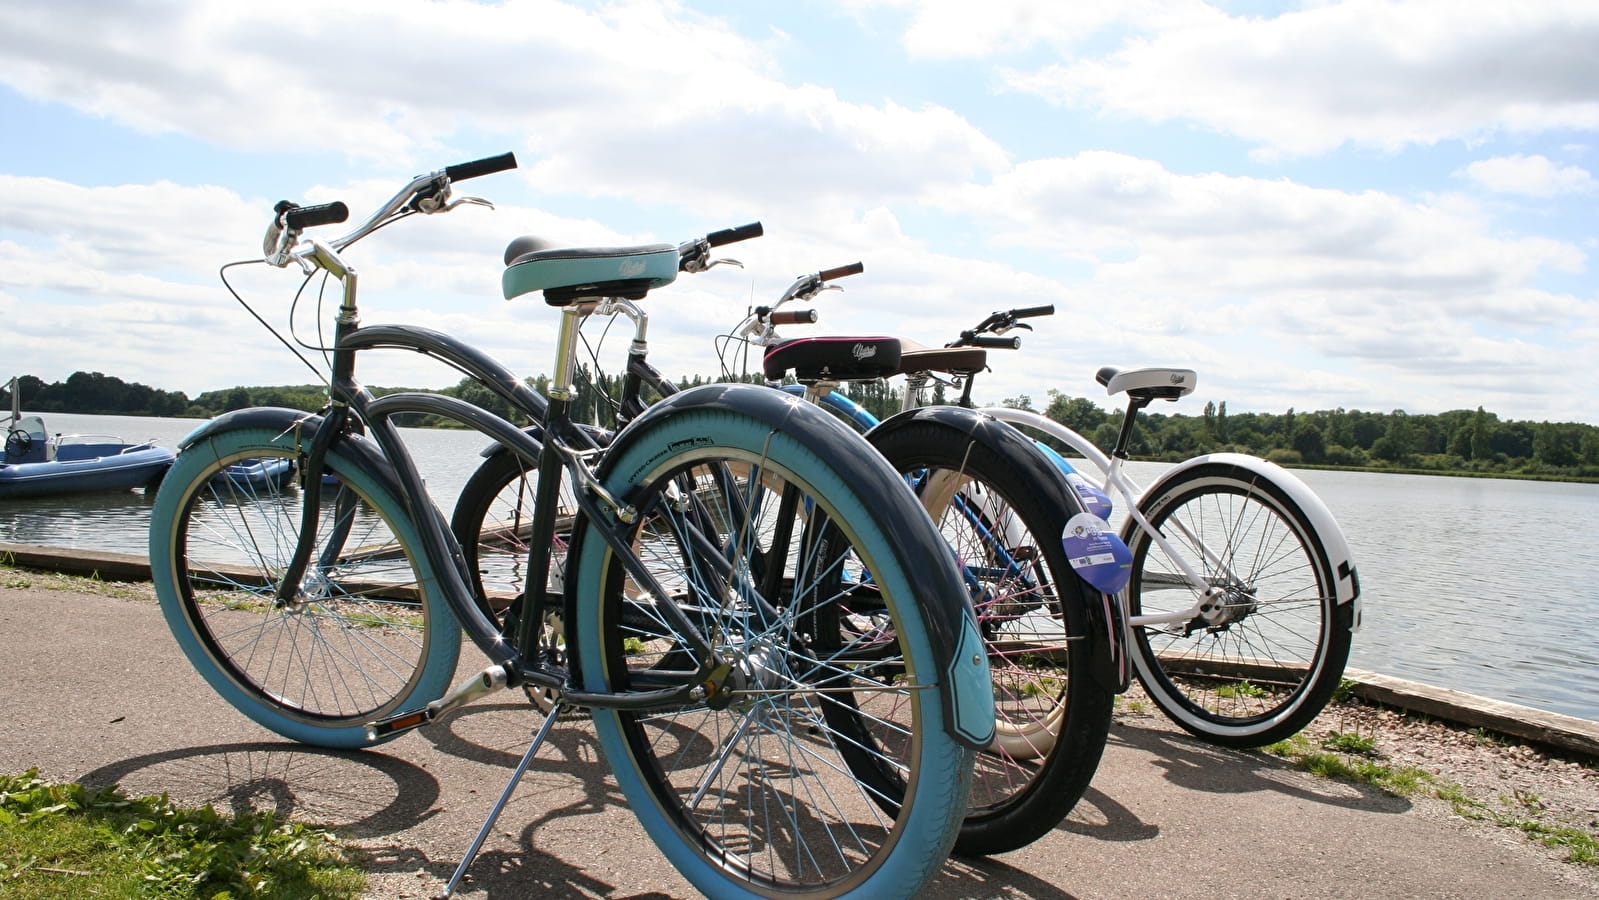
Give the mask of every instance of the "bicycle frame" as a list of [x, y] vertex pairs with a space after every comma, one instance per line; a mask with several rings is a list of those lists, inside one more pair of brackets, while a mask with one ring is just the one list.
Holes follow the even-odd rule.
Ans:
[[[603, 490], [584, 464], [593, 447], [570, 419], [571, 374], [575, 369], [577, 334], [587, 310], [580, 306], [564, 308], [558, 337], [555, 386], [547, 402], [490, 357], [447, 335], [422, 328], [394, 325], [360, 326], [356, 302], [357, 274], [342, 262], [332, 246], [314, 239], [294, 257], [340, 281], [343, 294], [336, 322], [329, 413], [315, 423], [304, 475], [308, 500], [302, 537], [280, 589], [279, 602], [289, 602], [314, 555], [327, 560], [339, 548], [313, 546], [325, 454], [337, 441], [353, 439], [352, 426], [358, 422], [393, 470], [394, 484], [418, 526], [424, 550], [435, 569], [444, 598], [471, 640], [495, 663], [492, 670], [424, 710], [371, 726], [374, 735], [420, 726], [490, 690], [526, 682], [560, 692], [569, 704], [602, 708], [641, 710], [682, 705], [720, 687], [728, 669], [672, 596], [637, 558], [624, 531], [635, 513]], [[569, 477], [580, 511], [615, 552], [629, 575], [649, 594], [702, 660], [697, 672], [677, 687], [615, 693], [582, 692], [567, 683], [566, 672], [543, 657], [538, 632], [549, 602], [543, 591], [551, 564], [548, 551], [531, 554], [529, 587], [517, 601], [518, 633], [507, 636], [477, 607], [458, 545], [427, 497], [420, 475], [392, 419], [407, 413], [438, 415], [464, 423], [537, 466], [541, 476], [532, 525], [535, 548], [552, 546], [559, 486]], [[357, 352], [378, 348], [405, 349], [438, 358], [467, 373], [524, 412], [536, 415], [542, 406], [542, 444], [511, 423], [472, 404], [439, 394], [404, 391], [376, 399], [353, 377]]]
[[[1146, 492], [1124, 472], [1124, 458], [1104, 453], [1089, 440], [1060, 423], [1032, 411], [1001, 407], [986, 407], [980, 411], [1002, 421], [1049, 435], [1063, 442], [1097, 468], [1102, 475], [1101, 490], [1120, 496], [1129, 517], [1123, 537], [1130, 537], [1134, 528], [1144, 530], [1181, 571], [1183, 581], [1200, 595], [1189, 608], [1172, 613], [1129, 616], [1129, 626], [1133, 627], [1191, 620], [1211, 597], [1222, 589], [1192, 569], [1183, 554], [1177, 552], [1143, 514], [1137, 502]], [[1207, 454], [1185, 461], [1161, 478], [1161, 482], [1192, 466], [1210, 462], [1225, 462], [1264, 474], [1290, 494], [1312, 519], [1327, 546], [1331, 564], [1338, 575], [1338, 604], [1355, 603], [1355, 630], [1360, 625], [1358, 587], [1350, 563], [1351, 553], [1327, 506], [1300, 480], [1259, 458], [1241, 454]], [[1236, 577], [1227, 563], [1186, 530], [1178, 520], [1171, 524], [1204, 553], [1206, 559], [1228, 578]]]
[[[642, 387], [647, 385], [665, 397], [676, 393], [678, 389], [647, 361], [648, 345], [647, 338], [648, 314], [631, 301], [619, 298], [606, 298], [598, 303], [591, 313], [595, 315], [621, 314], [633, 323], [635, 333], [630, 345], [618, 408], [618, 420], [621, 425], [635, 418], [647, 408], [641, 397]], [[805, 396], [808, 402], [832, 407], [834, 411], [843, 412], [859, 430], [866, 431], [880, 423], [871, 413], [834, 391], [835, 383], [822, 383], [807, 389], [799, 385], [781, 385], [769, 383], [768, 386]], [[1022, 572], [1026, 568], [1012, 558], [1003, 541], [994, 536], [981, 515], [970, 509], [965, 497], [957, 493], [953, 501], [968, 523], [987, 540], [990, 549], [1007, 571]], [[901, 411], [914, 408], [908, 391]], [[975, 582], [975, 575], [966, 571], [963, 575], [969, 583]]]
[[[1097, 486], [1102, 492], [1120, 497], [1129, 516], [1122, 540], [1130, 539], [1135, 528], [1144, 531], [1180, 570], [1181, 581], [1195, 591], [1195, 600], [1188, 608], [1168, 613], [1128, 616], [1128, 628], [1191, 620], [1224, 592], [1223, 582], [1241, 583], [1228, 561], [1214, 552], [1179, 522], [1172, 523], [1221, 575], [1209, 580], [1196, 571], [1139, 509], [1138, 500], [1146, 492], [1124, 472], [1125, 455], [1104, 453], [1088, 439], [1057, 422], [1035, 412], [1005, 407], [984, 407], [977, 411], [1014, 426], [1029, 428], [1058, 439], [1078, 453], [1098, 470], [1104, 480]], [[1338, 604], [1354, 603], [1354, 631], [1360, 625], [1359, 589], [1347, 544], [1329, 509], [1303, 482], [1265, 461], [1242, 454], [1211, 454], [1184, 461], [1161, 480], [1171, 477], [1189, 467], [1207, 462], [1223, 462], [1263, 474], [1267, 479], [1283, 488], [1307, 513], [1326, 543], [1331, 565], [1338, 575]], [[858, 268], [848, 267], [798, 279], [773, 306], [748, 317], [735, 334], [757, 345], [775, 342], [774, 311], [789, 302], [814, 296], [821, 291], [838, 288], [826, 284], [826, 278], [855, 272]], [[824, 383], [805, 388], [790, 386], [785, 388], [831, 406], [858, 425], [869, 428], [878, 424], [875, 418], [836, 390], [838, 383]], [[1016, 340], [979, 337], [985, 329], [997, 335], [1015, 326], [1015, 314], [1036, 315], [1052, 306], [1013, 312], [1011, 319], [997, 313], [976, 329], [962, 334], [962, 344], [1013, 349], [1020, 345]], [[926, 387], [940, 379], [933, 372], [908, 372], [901, 411], [922, 406]], [[970, 394], [974, 378], [970, 376], [941, 382], [961, 389], [956, 405], [974, 409]], [[1139, 404], [1135, 400], [1124, 422], [1120, 443], [1130, 440]], [[991, 330], [988, 326], [1003, 319], [1007, 323]]]

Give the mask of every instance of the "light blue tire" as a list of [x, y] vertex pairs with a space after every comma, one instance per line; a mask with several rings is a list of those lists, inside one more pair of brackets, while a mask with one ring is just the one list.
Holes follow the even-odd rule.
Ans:
[[294, 601], [279, 604], [275, 591], [299, 536], [304, 494], [296, 482], [252, 477], [272, 468], [266, 461], [300, 459], [299, 432], [259, 426], [216, 429], [181, 452], [162, 484], [152, 510], [150, 552], [153, 581], [166, 621], [186, 656], [215, 691], [246, 716], [286, 738], [316, 746], [347, 749], [370, 745], [364, 727], [373, 720], [420, 707], [445, 694], [457, 664], [461, 632], [438, 588], [403, 504], [367, 461], [338, 447], [328, 454], [327, 469], [339, 484], [323, 484], [317, 552], [331, 545], [341, 484], [359, 498], [348, 532], [328, 566], [314, 560]]
[[[795, 427], [780, 429], [726, 410], [687, 408], [626, 433], [605, 463], [605, 487], [639, 508], [634, 549], [665, 587], [682, 597], [700, 628], [739, 666], [747, 693], [718, 711], [711, 702], [652, 712], [594, 711], [595, 730], [631, 810], [675, 868], [708, 897], [913, 897], [945, 860], [966, 807], [973, 753], [946, 733], [947, 706], [936, 688], [904, 690], [905, 683], [933, 683], [940, 665], [906, 567], [946, 565], [949, 553], [931, 529], [886, 527], [855, 490], [863, 478], [897, 479], [865, 445], [846, 433], [844, 439], [868, 463], [844, 471], [827, 464]], [[648, 689], [682, 681], [694, 664], [663, 616], [649, 633], [639, 632], [637, 591], [590, 522], [574, 548], [575, 581], [567, 638], [576, 640], [580, 676], [587, 690]], [[823, 684], [846, 689], [889, 747], [906, 786], [902, 802], [889, 810], [853, 774], [841, 744], [851, 738], [833, 728], [823, 708], [834, 695], [805, 689]], [[810, 522], [823, 510], [840, 528], [797, 527], [786, 545], [776, 538], [779, 484], [797, 485], [803, 497], [790, 508]], [[709, 531], [739, 575], [732, 594], [717, 589], [716, 564], [682, 538], [694, 528]], [[750, 599], [764, 574], [789, 586], [777, 612]], [[749, 548], [792, 546], [795, 560], [774, 576]], [[816, 639], [825, 620], [849, 633], [838, 640]], [[729, 498], [736, 495], [758, 513], [740, 518]], [[987, 700], [987, 670], [980, 667], [972, 678]], [[848, 606], [820, 616], [816, 605]], [[831, 550], [815, 549], [824, 530]]]

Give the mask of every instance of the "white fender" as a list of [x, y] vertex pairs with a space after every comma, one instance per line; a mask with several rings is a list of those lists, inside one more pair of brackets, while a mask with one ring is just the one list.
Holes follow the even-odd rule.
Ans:
[[[1181, 462], [1165, 473], [1143, 492], [1143, 497], [1149, 496], [1168, 480], [1196, 466], [1212, 463], [1231, 465], [1247, 470], [1279, 488], [1303, 510], [1327, 555], [1336, 579], [1335, 587], [1337, 604], [1353, 604], [1352, 630], [1358, 631], [1361, 624], [1358, 574], [1346, 540], [1334, 517], [1323, 501], [1301, 480], [1287, 469], [1259, 457], [1233, 453], [1217, 453], [1198, 456]], [[1089, 440], [1058, 422], [1032, 411], [1000, 407], [988, 407], [980, 411], [1001, 421], [1041, 432], [1064, 442], [1102, 473], [1108, 470], [1111, 459]]]
[[1358, 631], [1361, 623], [1359, 580], [1352, 554], [1342, 531], [1331, 512], [1315, 492], [1292, 472], [1270, 461], [1250, 455], [1233, 453], [1216, 453], [1193, 457], [1178, 464], [1166, 472], [1144, 491], [1144, 498], [1153, 495], [1162, 485], [1183, 472], [1210, 463], [1234, 466], [1251, 472], [1280, 489], [1302, 509], [1325, 551], [1336, 578], [1337, 604], [1354, 603], [1352, 630]]

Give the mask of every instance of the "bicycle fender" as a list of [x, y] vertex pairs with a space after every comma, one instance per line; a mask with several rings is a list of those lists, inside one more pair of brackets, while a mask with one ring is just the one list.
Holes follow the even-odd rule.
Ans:
[[[611, 449], [622, 451], [633, 441], [646, 439], [653, 423], [680, 412], [705, 409], [724, 410], [755, 419], [778, 431], [807, 436], [806, 446], [847, 481], [884, 531], [923, 530], [924, 542], [941, 541], [927, 513], [884, 459], [866, 446], [862, 437], [830, 414], [780, 390], [748, 383], [702, 385], [673, 395], [652, 406], [619, 433]], [[972, 749], [985, 749], [994, 739], [995, 723], [991, 682], [982, 641], [961, 580], [952, 565], [905, 565], [906, 575], [917, 598], [951, 598], [950, 602], [925, 603], [929, 638], [941, 666], [937, 684], [949, 715], [943, 726], [952, 738]], [[596, 474], [604, 481], [621, 452], [606, 452]], [[623, 473], [630, 481], [674, 450], [664, 446], [635, 473]]]
[[[306, 445], [323, 420], [322, 416], [294, 409], [271, 407], [258, 407], [229, 411], [201, 425], [180, 441], [178, 447], [180, 453], [212, 434], [237, 428], [260, 428], [273, 430], [281, 434], [299, 430], [303, 433]], [[363, 467], [397, 497], [403, 497], [404, 493], [391, 465], [372, 441], [360, 435], [348, 434], [339, 441], [340, 451], [354, 456]]]
[[[869, 442], [915, 423], [931, 422], [953, 429], [986, 446], [1025, 474], [1034, 485], [1048, 485], [1049, 495], [1044, 498], [1045, 503], [1064, 511], [1062, 522], [1087, 511], [1078, 495], [1065, 480], [1063, 473], [1033, 440], [1015, 428], [977, 410], [953, 406], [932, 406], [901, 412], [884, 421], [866, 434]], [[1104, 686], [1116, 693], [1125, 693], [1131, 681], [1131, 662], [1122, 639], [1126, 623], [1126, 612], [1120, 594], [1100, 591], [1079, 576], [1081, 589], [1088, 592], [1089, 632], [1086, 636], [1094, 677]]]
[[1195, 457], [1180, 463], [1165, 473], [1145, 490], [1144, 496], [1151, 496], [1170, 479], [1181, 473], [1197, 467], [1212, 464], [1232, 466], [1246, 470], [1279, 489], [1298, 505], [1308, 518], [1328, 556], [1327, 562], [1336, 575], [1337, 604], [1352, 604], [1352, 631], [1358, 631], [1361, 624], [1360, 589], [1358, 575], [1349, 546], [1331, 511], [1313, 490], [1289, 470], [1262, 458], [1238, 453], [1214, 453]]

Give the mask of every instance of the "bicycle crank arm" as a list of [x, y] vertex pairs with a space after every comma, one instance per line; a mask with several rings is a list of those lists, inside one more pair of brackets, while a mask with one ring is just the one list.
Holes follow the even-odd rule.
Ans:
[[493, 664], [471, 679], [462, 683], [445, 697], [430, 702], [425, 708], [374, 721], [365, 727], [368, 740], [375, 742], [401, 732], [427, 725], [453, 710], [469, 703], [482, 696], [506, 688], [509, 681], [506, 668]]

